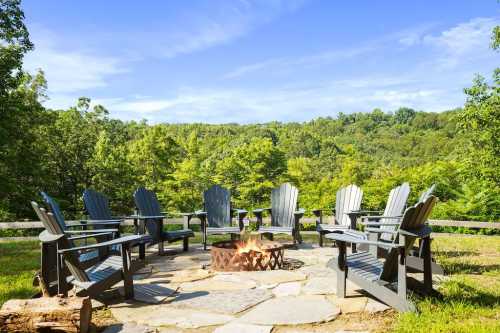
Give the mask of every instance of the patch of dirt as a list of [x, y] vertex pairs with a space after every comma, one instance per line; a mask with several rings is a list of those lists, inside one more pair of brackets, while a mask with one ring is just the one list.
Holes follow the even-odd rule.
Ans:
[[273, 331], [273, 333], [286, 333], [299, 332], [303, 331], [309, 333], [322, 333], [340, 331], [355, 331], [384, 332], [388, 332], [392, 327], [397, 314], [394, 310], [390, 310], [379, 313], [373, 314], [362, 312], [364, 313], [343, 314], [339, 316], [334, 320], [330, 322], [317, 324], [309, 324], [290, 326], [276, 326]]

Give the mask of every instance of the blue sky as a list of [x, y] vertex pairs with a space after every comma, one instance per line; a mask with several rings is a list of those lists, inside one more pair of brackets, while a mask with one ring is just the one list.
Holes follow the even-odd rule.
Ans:
[[47, 73], [49, 99], [44, 103], [51, 108], [66, 108], [75, 104], [77, 97], [86, 96], [108, 108], [112, 117], [128, 120], [146, 119], [152, 123], [165, 122], [250, 123], [272, 121], [305, 121], [321, 116], [334, 116], [339, 113], [367, 112], [377, 107], [389, 112], [403, 106], [429, 111], [441, 111], [463, 105], [463, 88], [469, 86], [475, 73], [489, 77], [493, 69], [500, 65], [500, 54], [488, 49], [491, 27], [500, 24], [500, 5], [494, 0], [468, 1], [369, 1], [290, 0], [176, 1], [82, 1], [24, 0], [23, 5], [35, 50], [25, 58], [25, 68], [31, 71], [41, 68]]

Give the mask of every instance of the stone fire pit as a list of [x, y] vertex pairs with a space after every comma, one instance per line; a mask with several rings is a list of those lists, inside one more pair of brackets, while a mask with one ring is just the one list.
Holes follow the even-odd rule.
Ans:
[[234, 240], [236, 241], [224, 241], [213, 243], [210, 251], [211, 255], [211, 268], [216, 271], [256, 271], [280, 269], [283, 267], [284, 257], [284, 248], [282, 244], [278, 242], [255, 240], [251, 239], [247, 241]]

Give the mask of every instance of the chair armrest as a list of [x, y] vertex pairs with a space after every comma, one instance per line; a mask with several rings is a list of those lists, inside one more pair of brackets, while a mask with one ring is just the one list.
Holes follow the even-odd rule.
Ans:
[[65, 234], [70, 235], [82, 235], [87, 234], [91, 235], [93, 234], [106, 232], [109, 233], [115, 233], [120, 231], [117, 229], [93, 229], [91, 230], [68, 230], [64, 231]]
[[248, 213], [248, 211], [243, 209], [238, 209], [235, 208], [231, 210], [236, 213], [238, 216], [238, 218], [244, 218]]
[[325, 236], [326, 238], [335, 240], [335, 241], [352, 243], [361, 244], [374, 245], [378, 247], [391, 249], [392, 248], [397, 248], [404, 247], [404, 246], [397, 244], [387, 243], [367, 240], [343, 234], [337, 233], [331, 233]]
[[350, 212], [360, 214], [370, 214], [374, 213], [375, 214], [379, 214], [383, 213], [383, 210], [353, 210]]
[[326, 208], [322, 209], [313, 209], [312, 212], [316, 217], [320, 217], [321, 216], [323, 212], [332, 212], [333, 214], [335, 213], [335, 209], [333, 208]]
[[258, 215], [259, 213], [261, 216], [264, 211], [270, 211], [273, 209], [269, 207], [268, 208], [264, 208], [254, 209], [252, 212], [256, 215]]
[[398, 232], [403, 235], [408, 236], [417, 237], [422, 238], [430, 236], [431, 232], [432, 232], [432, 228], [426, 225], [418, 229], [407, 230], [399, 229]]
[[165, 218], [165, 215], [153, 215], [149, 216], [145, 215], [131, 215], [130, 218], [142, 220], [151, 219], [161, 219]]
[[84, 246], [77, 247], [73, 247], [68, 249], [64, 249], [57, 251], [61, 254], [78, 251], [84, 250], [95, 249], [103, 247], [106, 247], [114, 245], [126, 244], [135, 241], [139, 240], [144, 237], [141, 235], [129, 235], [131, 236], [126, 236], [122, 237], [112, 240], [95, 244]]
[[361, 224], [367, 226], [398, 226], [402, 223], [398, 222], [367, 222], [369, 221], [363, 222], [362, 220]]
[[99, 233], [95, 233], [86, 235], [82, 235], [70, 237], [67, 238], [70, 240], [77, 240], [81, 239], [94, 238], [102, 236], [113, 236], [113, 233], [107, 232], [103, 232]]
[[301, 208], [298, 209], [298, 210], [294, 212], [294, 216], [298, 218], [301, 218], [305, 213], [305, 209]]
[[365, 228], [366, 233], [367, 232], [374, 233], [378, 233], [383, 234], [381, 233], [388, 234], [394, 234], [392, 235], [398, 234], [398, 231], [391, 230], [387, 230], [376, 228]]
[[196, 216], [199, 218], [206, 218], [207, 216], [207, 212], [203, 211], [195, 211], [194, 214]]

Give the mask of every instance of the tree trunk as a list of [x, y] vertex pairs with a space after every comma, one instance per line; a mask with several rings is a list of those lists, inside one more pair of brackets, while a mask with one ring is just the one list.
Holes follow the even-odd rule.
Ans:
[[0, 311], [0, 332], [62, 332], [87, 333], [90, 325], [92, 308], [91, 302], [88, 297], [73, 297], [65, 298], [58, 296], [50, 298], [45, 297], [25, 300], [10, 300], [5, 303]]

